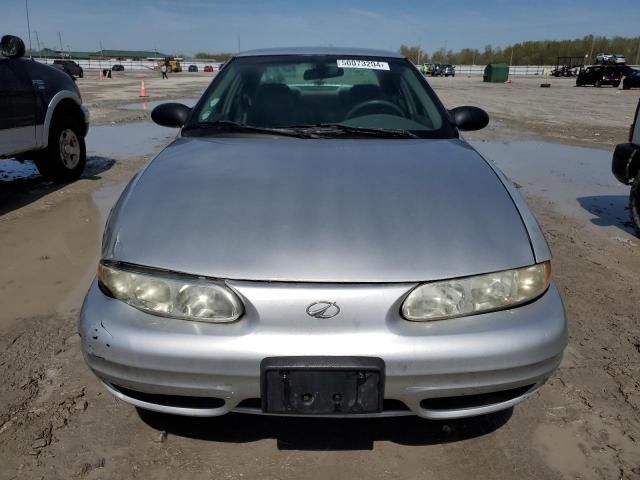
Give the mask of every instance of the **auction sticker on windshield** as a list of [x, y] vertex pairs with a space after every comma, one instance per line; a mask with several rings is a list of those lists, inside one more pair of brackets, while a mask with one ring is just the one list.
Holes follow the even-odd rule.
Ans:
[[340, 68], [355, 68], [364, 69], [385, 70], [389, 70], [389, 66], [388, 62], [374, 61], [367, 60], [347, 59], [337, 59], [337, 66]]

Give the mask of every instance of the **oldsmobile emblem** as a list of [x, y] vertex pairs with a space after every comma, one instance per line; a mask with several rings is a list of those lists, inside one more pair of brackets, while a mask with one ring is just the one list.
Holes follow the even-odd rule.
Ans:
[[336, 302], [323, 301], [319, 301], [311, 304], [307, 307], [306, 312], [310, 316], [321, 319], [332, 318], [340, 313], [340, 309]]

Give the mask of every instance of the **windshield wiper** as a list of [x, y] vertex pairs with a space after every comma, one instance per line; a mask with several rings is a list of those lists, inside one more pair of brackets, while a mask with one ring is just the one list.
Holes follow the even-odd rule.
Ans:
[[279, 135], [301, 138], [308, 138], [308, 136], [303, 132], [288, 128], [276, 128], [258, 127], [242, 124], [227, 120], [218, 120], [220, 121], [204, 122], [200, 122], [184, 127], [183, 131], [188, 131], [210, 129], [216, 129], [244, 133], [255, 133]]
[[320, 123], [318, 124], [308, 124], [296, 125], [285, 127], [306, 133], [313, 136], [336, 135], [368, 136], [382, 138], [421, 138], [408, 130], [399, 129], [377, 128], [358, 127], [337, 123]]

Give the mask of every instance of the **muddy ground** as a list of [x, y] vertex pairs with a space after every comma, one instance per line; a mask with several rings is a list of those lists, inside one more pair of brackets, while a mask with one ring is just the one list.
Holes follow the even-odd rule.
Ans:
[[[82, 180], [62, 187], [43, 182], [33, 171], [14, 162], [0, 162], [0, 375], [0, 479], [86, 479], [174, 478], [209, 479], [362, 478], [625, 479], [640, 478], [640, 292], [640, 241], [624, 223], [624, 188], [607, 183], [608, 165], [603, 165], [602, 179], [592, 179], [616, 198], [598, 208], [615, 210], [614, 220], [603, 226], [591, 211], [573, 213], [559, 198], [516, 178], [546, 233], [554, 255], [554, 277], [562, 292], [569, 318], [570, 342], [560, 369], [547, 385], [531, 399], [510, 412], [453, 422], [435, 422], [412, 418], [368, 420], [289, 419], [233, 415], [211, 419], [178, 418], [141, 412], [107, 394], [84, 365], [76, 332], [77, 312], [97, 264], [101, 231], [106, 214], [124, 184], [173, 133], [169, 130], [139, 138], [149, 144], [148, 153], [131, 155], [107, 146], [93, 152]], [[608, 149], [624, 139], [639, 91], [624, 92], [609, 88], [573, 88], [571, 80], [552, 80], [552, 89], [539, 89], [540, 78], [517, 79], [510, 85], [482, 84], [478, 78], [433, 79], [432, 83], [448, 107], [472, 103], [487, 108], [494, 120], [490, 129], [468, 136], [475, 141], [549, 140]], [[145, 78], [150, 100], [193, 97], [205, 88], [211, 77], [204, 74], [180, 74], [163, 83], [158, 77], [128, 73], [103, 82], [88, 78], [78, 81], [86, 102], [92, 105], [94, 126], [148, 119], [148, 110], [128, 110], [123, 106], [137, 101], [140, 78]], [[102, 140], [112, 132], [114, 145], [127, 141], [122, 130], [99, 130]], [[603, 163], [610, 156], [602, 149]]]

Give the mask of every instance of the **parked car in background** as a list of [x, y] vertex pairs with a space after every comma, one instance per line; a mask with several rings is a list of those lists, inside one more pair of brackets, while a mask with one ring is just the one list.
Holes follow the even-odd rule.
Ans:
[[209, 65], [206, 65], [203, 69], [203, 71], [207, 73], [211, 73], [214, 72], [213, 66]]
[[624, 55], [611, 54], [607, 53], [599, 53], [596, 57], [595, 64], [601, 64], [605, 65], [610, 64], [615, 64], [622, 65], [626, 64], [626, 59]]
[[79, 329], [85, 361], [111, 394], [138, 407], [181, 415], [214, 416], [231, 412], [336, 417], [415, 415], [442, 420], [481, 415], [507, 409], [533, 395], [558, 368], [567, 342], [566, 319], [559, 292], [551, 278], [550, 250], [526, 202], [506, 177], [461, 137], [461, 131], [479, 130], [490, 122], [486, 111], [467, 106], [447, 110], [415, 66], [396, 52], [326, 47], [248, 51], [231, 58], [193, 109], [178, 103], [159, 104], [150, 115], [157, 124], [179, 129], [176, 140], [156, 156], [128, 186], [111, 211], [104, 235], [97, 277], [88, 290], [81, 312]]
[[34, 160], [40, 173], [47, 178], [59, 182], [67, 182], [77, 179], [83, 172], [86, 161], [85, 137], [89, 127], [89, 114], [87, 108], [83, 105], [78, 87], [60, 65], [51, 66], [22, 58], [25, 51], [24, 43], [17, 37], [6, 35], [0, 40], [0, 158], [17, 158], [23, 160]]
[[69, 75], [73, 77], [82, 78], [84, 76], [82, 67], [74, 61], [70, 60], [62, 60], [56, 59], [58, 60], [54, 60], [53, 64], [59, 66], [63, 70]]
[[193, 65], [193, 64], [188, 66], [188, 72], [198, 72], [198, 68], [197, 65]]
[[628, 90], [632, 88], [640, 88], [640, 71], [631, 72], [624, 77], [622, 83], [622, 87], [624, 90]]
[[629, 204], [631, 219], [640, 233], [640, 99], [637, 104], [633, 122], [630, 128], [628, 142], [617, 145], [614, 151], [612, 163], [612, 170], [615, 177], [622, 183], [626, 185], [631, 185]]
[[597, 53], [595, 63], [598, 64], [604, 64], [609, 63], [614, 56], [614, 55], [607, 53]]
[[430, 67], [430, 76], [441, 76], [443, 72], [443, 65], [441, 64], [435, 63], [437, 64], [431, 64]]
[[446, 77], [451, 76], [451, 77], [455, 77], [455, 68], [452, 64], [447, 64], [443, 66], [442, 71], [442, 75]]
[[606, 85], [610, 85], [617, 88], [620, 84], [623, 75], [623, 71], [620, 67], [607, 65], [597, 65], [584, 67], [580, 69], [576, 79], [576, 86], [592, 85], [596, 87], [600, 87]]
[[551, 71], [551, 75], [555, 77], [572, 77], [577, 75], [579, 68], [580, 67], [566, 65], [558, 66]]
[[125, 69], [125, 67], [121, 64], [116, 64], [112, 66], [111, 70], [114, 71], [124, 71]]

